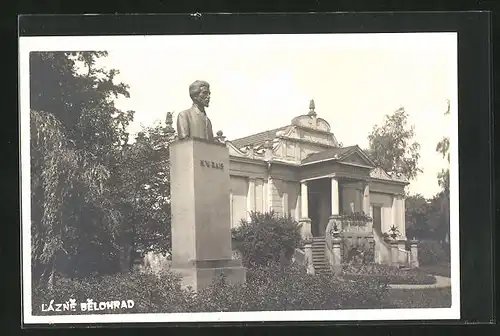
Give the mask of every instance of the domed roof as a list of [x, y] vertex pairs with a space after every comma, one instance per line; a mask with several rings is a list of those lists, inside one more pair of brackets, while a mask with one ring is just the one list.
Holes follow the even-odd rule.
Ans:
[[315, 104], [314, 100], [310, 100], [309, 108], [309, 112], [307, 114], [298, 116], [292, 119], [291, 124], [295, 126], [303, 127], [312, 129], [323, 132], [330, 132], [330, 125], [326, 120], [322, 118], [318, 118], [315, 109]]

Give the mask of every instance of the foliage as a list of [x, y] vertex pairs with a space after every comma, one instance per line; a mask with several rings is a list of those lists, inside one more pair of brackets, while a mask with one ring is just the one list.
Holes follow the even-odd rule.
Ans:
[[72, 277], [111, 273], [131, 267], [131, 256], [134, 248], [165, 250], [169, 247], [169, 216], [168, 145], [173, 137], [173, 130], [168, 127], [156, 126], [144, 129], [144, 136], [132, 144], [128, 143], [129, 136], [127, 128], [133, 119], [134, 111], [122, 111], [115, 106], [115, 100], [119, 97], [129, 97], [128, 86], [116, 81], [117, 70], [99, 67], [100, 58], [108, 56], [106, 52], [93, 51], [89, 52], [34, 52], [30, 54], [31, 132], [30, 138], [31, 152], [32, 230], [32, 255], [33, 281], [35, 286], [52, 280], [56, 271]]
[[359, 225], [364, 225], [362, 224], [372, 220], [372, 218], [368, 215], [362, 212], [350, 212], [352, 213], [343, 214], [341, 217], [342, 220], [346, 220], [355, 222], [359, 222], [358, 226]]
[[400, 108], [391, 115], [386, 115], [383, 124], [374, 126], [372, 132], [368, 137], [369, 143], [369, 147], [366, 151], [377, 165], [384, 169], [387, 172], [393, 174], [400, 174], [411, 180], [415, 178], [422, 170], [418, 165], [420, 157], [419, 151], [420, 147], [419, 143], [414, 140], [415, 133], [414, 126], [408, 126], [408, 115], [404, 108]]
[[443, 241], [449, 229], [448, 214], [449, 210], [445, 211], [442, 204], [446, 204], [443, 200], [444, 194], [441, 192], [428, 200], [419, 194], [411, 195], [406, 198], [405, 207], [406, 235], [410, 238], [415, 238], [419, 240], [430, 240]]
[[374, 262], [374, 258], [375, 246], [373, 242], [369, 242], [364, 239], [359, 239], [356, 237], [351, 238], [353, 239], [345, 238], [344, 237], [342, 245], [343, 261], [347, 264], [370, 264]]
[[422, 239], [428, 237], [430, 232], [429, 225], [429, 214], [432, 210], [431, 206], [426, 198], [419, 194], [411, 195], [406, 198], [405, 205], [405, 213], [406, 233], [408, 237], [413, 238]]
[[414, 269], [402, 270], [396, 267], [378, 264], [369, 264], [359, 265], [347, 264], [343, 266], [343, 278], [355, 278], [364, 277], [375, 278], [382, 282], [386, 282], [390, 284], [433, 284], [437, 281], [433, 276]]
[[133, 243], [135, 249], [146, 252], [151, 251], [164, 253], [170, 251], [171, 245], [170, 236], [171, 232], [170, 225], [170, 194], [169, 153], [169, 144], [174, 140], [174, 133], [173, 128], [159, 124], [152, 127], [145, 128], [138, 134], [135, 143], [126, 147], [120, 159], [120, 163], [115, 172], [115, 179], [114, 184], [121, 187], [114, 190], [116, 199], [120, 203], [122, 211], [125, 215], [123, 225], [129, 229], [130, 239]]
[[444, 264], [426, 265], [420, 265], [418, 269], [415, 270], [429, 274], [436, 275], [451, 278], [451, 266], [448, 262]]
[[[447, 162], [447, 167], [441, 170], [438, 174], [438, 183], [441, 188], [441, 192], [437, 196], [439, 203], [440, 216], [442, 221], [441, 228], [441, 240], [448, 241], [449, 236], [450, 214], [450, 170], [449, 166], [450, 162], [450, 137], [443, 137], [443, 139], [438, 143], [436, 147], [436, 151], [441, 154], [443, 158], [446, 158]], [[448, 99], [448, 108], [444, 115], [449, 115], [450, 111], [450, 102]]]
[[423, 266], [445, 264], [450, 262], [450, 256], [449, 245], [445, 247], [438, 242], [430, 240], [419, 241], [418, 248], [418, 254], [419, 264]]
[[[38, 287], [34, 292], [32, 304], [35, 313], [42, 315], [55, 314], [63, 314], [69, 312], [41, 312], [41, 304], [47, 305], [52, 299], [57, 303], [63, 303], [73, 298], [79, 303], [91, 299], [95, 302], [103, 302], [117, 300], [133, 300], [135, 304], [132, 309], [124, 311], [119, 309], [115, 310], [110, 309], [102, 312], [109, 313], [163, 312], [168, 313], [187, 311], [192, 299], [192, 293], [182, 290], [180, 284], [180, 278], [176, 275], [169, 272], [164, 272], [159, 275], [150, 273], [133, 272], [129, 273], [116, 273], [112, 275], [71, 279], [63, 277], [57, 277], [53, 291], [46, 287]], [[76, 309], [76, 314], [89, 314]]]
[[[109, 179], [112, 175], [117, 156], [129, 135], [124, 131], [133, 116], [133, 111], [123, 112], [115, 107], [113, 98], [122, 95], [128, 97], [127, 86], [122, 83], [115, 84], [114, 78], [118, 71], [98, 68], [94, 65], [98, 58], [105, 56], [105, 52], [34, 52], [30, 54], [31, 132], [30, 140], [31, 158], [33, 268], [34, 282], [52, 279], [56, 267], [71, 275], [114, 270], [119, 243], [121, 214], [116, 207], [110, 193]], [[87, 65], [85, 73], [79, 72], [78, 63]]]
[[[292, 265], [284, 267], [275, 263], [266, 267], [258, 267], [248, 270], [246, 284], [230, 285], [224, 277], [216, 278], [213, 284], [196, 293], [180, 288], [179, 278], [167, 272], [158, 277], [147, 273], [116, 274], [112, 276], [74, 280], [64, 279], [57, 279], [57, 292], [39, 288], [34, 292], [33, 305], [35, 315], [40, 315], [41, 303], [48, 303], [52, 298], [57, 302], [64, 302], [74, 297], [80, 302], [91, 297], [95, 302], [117, 299], [135, 300], [135, 306], [130, 312], [152, 313], [226, 311], [265, 311], [287, 310], [377, 308], [386, 300], [387, 284], [376, 279], [347, 280], [328, 274], [315, 276], [306, 274], [304, 268]], [[110, 313], [115, 311], [104, 311]]]
[[390, 289], [389, 294], [393, 308], [403, 308], [407, 309], [412, 308], [447, 308], [451, 307], [451, 287], [446, 288], [415, 289]]
[[115, 78], [120, 72], [115, 69], [108, 70], [98, 66], [99, 59], [108, 55], [106, 51], [89, 51], [87, 52], [30, 52], [30, 99], [31, 109], [51, 113], [56, 119], [60, 121], [76, 148], [89, 150], [99, 159], [106, 161], [110, 159], [110, 153], [120, 145], [126, 143], [128, 138], [126, 128], [133, 117], [133, 111], [123, 111], [115, 107], [114, 99], [123, 96], [129, 98], [128, 86], [123, 83], [116, 83]]
[[243, 262], [246, 267], [254, 267], [258, 265], [266, 265], [273, 262], [290, 260], [296, 248], [301, 247], [300, 225], [290, 216], [279, 216], [273, 211], [264, 213], [254, 212], [250, 212], [250, 221], [242, 220], [240, 225], [232, 230], [233, 241], [236, 249], [242, 254]]
[[[32, 255], [33, 277], [35, 281], [42, 279], [49, 281], [57, 265], [64, 266], [64, 260], [68, 260], [65, 265], [74, 264], [87, 271], [97, 270], [90, 262], [97, 251], [103, 252], [99, 258], [101, 263], [111, 270], [114, 257], [111, 250], [118, 231], [120, 214], [115, 211], [108, 197], [107, 180], [110, 174], [110, 170], [86, 150], [78, 149], [68, 145], [68, 139], [60, 122], [52, 114], [31, 110], [31, 146], [32, 234]], [[86, 260], [80, 255], [87, 251], [92, 253], [85, 256]], [[104, 242], [109, 242], [106, 247]], [[107, 261], [103, 260], [103, 255]]]

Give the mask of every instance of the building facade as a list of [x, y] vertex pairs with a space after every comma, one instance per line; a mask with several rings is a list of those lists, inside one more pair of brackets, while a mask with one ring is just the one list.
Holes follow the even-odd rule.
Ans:
[[379, 263], [391, 263], [391, 256], [390, 246], [384, 240], [383, 233], [389, 233], [392, 227], [397, 228], [400, 251], [406, 238], [405, 229], [405, 218], [404, 189], [408, 182], [403, 177], [390, 175], [378, 166], [356, 145], [344, 147], [338, 142], [327, 121], [317, 116], [312, 100], [309, 113], [293, 118], [290, 124], [271, 130], [226, 142], [230, 155], [231, 196], [230, 203], [232, 227], [238, 226], [242, 219], [248, 219], [251, 211], [265, 212], [271, 210], [282, 215], [290, 215], [303, 224], [303, 235], [319, 240], [327, 236], [327, 227], [332, 216], [342, 217], [351, 214], [365, 213], [372, 218], [367, 230], [373, 239], [375, 247], [375, 261]]

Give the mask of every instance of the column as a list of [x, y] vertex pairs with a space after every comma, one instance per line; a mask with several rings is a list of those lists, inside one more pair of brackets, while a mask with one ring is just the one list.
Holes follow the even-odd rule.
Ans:
[[271, 211], [273, 208], [273, 191], [274, 187], [273, 183], [273, 179], [269, 176], [267, 183], [267, 206], [266, 204], [267, 211]]
[[403, 195], [402, 194], [400, 201], [400, 228], [401, 234], [403, 238], [406, 238], [405, 221], [405, 199]]
[[266, 212], [269, 211], [268, 188], [268, 179], [264, 178], [263, 180], [262, 193], [262, 212]]
[[394, 204], [393, 208], [394, 214], [394, 225], [397, 227], [402, 238], [405, 239], [405, 208], [404, 195], [400, 194], [394, 196]]
[[370, 208], [371, 207], [370, 200], [370, 194], [369, 183], [367, 182], [366, 181], [364, 185], [363, 196], [362, 210], [365, 214], [369, 215], [371, 213]]
[[311, 221], [308, 216], [308, 190], [307, 181], [301, 181], [301, 191], [300, 195], [301, 205], [300, 203], [301, 211], [301, 217], [299, 221], [301, 225], [301, 235], [304, 241], [304, 250], [305, 256], [306, 270], [308, 274], [314, 274], [315, 272], [313, 263], [312, 250], [312, 240]]
[[231, 190], [230, 195], [230, 214], [231, 228], [235, 227], [234, 226], [233, 209], [233, 194]]
[[250, 213], [255, 210], [255, 179], [251, 177], [248, 180], [247, 202], [247, 219], [250, 220]]
[[399, 215], [398, 213], [399, 203], [396, 195], [393, 196], [392, 208], [391, 209], [392, 213], [391, 220], [392, 218], [392, 223], [386, 227], [385, 230], [388, 231], [390, 227], [394, 226], [398, 228], [399, 231]]
[[301, 218], [304, 219], [308, 219], [308, 189], [307, 182], [303, 181], [305, 182], [301, 182], [301, 191], [300, 195], [301, 205]]
[[339, 215], [339, 191], [338, 180], [335, 178], [331, 178], [331, 214], [334, 215]]
[[312, 237], [311, 224], [311, 220], [308, 216], [308, 190], [307, 181], [303, 181], [301, 184], [301, 193], [300, 197], [301, 201], [301, 217], [299, 221], [301, 225], [301, 234], [307, 245], [307, 241], [311, 239]]

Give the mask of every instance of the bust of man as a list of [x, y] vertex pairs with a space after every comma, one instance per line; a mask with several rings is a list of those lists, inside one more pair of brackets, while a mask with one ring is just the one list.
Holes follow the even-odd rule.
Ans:
[[177, 128], [178, 138], [181, 139], [192, 137], [214, 141], [214, 138], [210, 119], [207, 117], [205, 109], [209, 106], [210, 98], [210, 89], [209, 82], [198, 80], [189, 85], [189, 93], [193, 103], [192, 107], [179, 113], [177, 120]]

